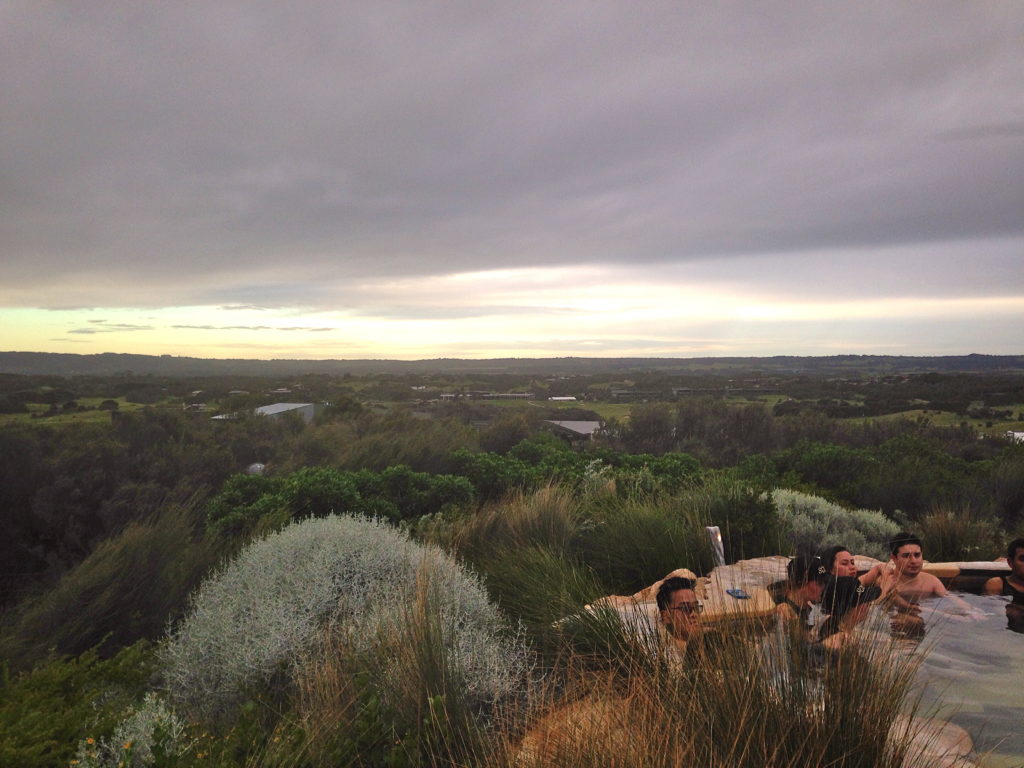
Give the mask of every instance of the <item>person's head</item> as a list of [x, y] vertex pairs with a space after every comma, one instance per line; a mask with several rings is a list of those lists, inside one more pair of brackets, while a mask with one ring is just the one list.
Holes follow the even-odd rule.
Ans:
[[847, 547], [841, 545], [832, 547], [824, 553], [822, 559], [829, 574], [836, 576], [857, 576], [857, 567], [854, 557]]
[[664, 581], [657, 591], [656, 598], [661, 622], [674, 637], [684, 639], [695, 632], [699, 626], [699, 614], [702, 609], [695, 592], [695, 583], [690, 579], [679, 577], [672, 577]]
[[840, 576], [830, 578], [825, 586], [822, 598], [822, 611], [830, 615], [830, 621], [835, 624], [843, 620], [854, 625], [865, 617], [869, 605], [880, 597], [881, 591], [879, 587], [874, 585], [868, 586], [862, 585], [856, 577]]
[[1019, 538], [1010, 542], [1007, 549], [1007, 561], [1014, 575], [1020, 579], [1024, 579], [1024, 538]]
[[890, 542], [891, 559], [895, 566], [898, 573], [909, 576], [914, 576], [921, 571], [923, 564], [923, 555], [921, 541], [915, 536], [908, 533], [902, 532], [895, 535]]
[[810, 557], [803, 555], [797, 555], [787, 565], [787, 585], [788, 589], [799, 592], [806, 602], [815, 602], [820, 599], [824, 585], [828, 576], [826, 564], [818, 557]]

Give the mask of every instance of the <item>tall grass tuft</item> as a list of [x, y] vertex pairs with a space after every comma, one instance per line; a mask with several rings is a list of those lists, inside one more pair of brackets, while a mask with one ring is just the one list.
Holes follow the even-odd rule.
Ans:
[[921, 537], [924, 551], [931, 561], [958, 561], [987, 560], [1001, 554], [1000, 528], [996, 520], [969, 507], [938, 506], [917, 520], [915, 526]]
[[892, 646], [860, 647], [822, 658], [778, 633], [753, 639], [735, 631], [712, 635], [677, 664], [637, 665], [625, 674], [582, 677], [546, 708], [547, 714], [534, 722], [524, 739], [510, 732], [504, 750], [486, 761], [484, 765], [529, 768], [554, 765], [575, 768], [615, 765], [651, 768], [688, 765], [717, 768], [829, 766], [833, 768], [892, 768], [927, 764], [916, 760], [911, 721], [900, 716], [907, 705], [914, 709], [910, 694], [915, 665]]
[[432, 538], [437, 543], [449, 549], [472, 563], [482, 564], [497, 551], [536, 546], [544, 547], [554, 551], [565, 551], [576, 536], [583, 514], [582, 504], [569, 489], [561, 486], [548, 486], [532, 492], [515, 492], [501, 502], [488, 504], [475, 513], [461, 518], [443, 533], [440, 528]]
[[673, 496], [639, 495], [624, 497], [605, 495], [597, 498], [590, 508], [587, 524], [581, 527], [576, 546], [581, 558], [612, 591], [629, 594], [664, 577], [669, 572], [683, 566], [700, 573], [711, 569], [713, 560], [705, 529], [710, 523], [709, 499], [702, 489], [690, 489]]
[[0, 654], [17, 668], [46, 657], [51, 652], [74, 655], [95, 647], [104, 657], [141, 639], [156, 639], [164, 633], [168, 621], [177, 619], [185, 609], [189, 594], [215, 561], [216, 554], [209, 545], [195, 536], [197, 502], [169, 507], [150, 520], [130, 524], [120, 534], [99, 544], [83, 562], [68, 573], [49, 591], [20, 605], [7, 619], [0, 640]]
[[246, 692], [260, 689], [276, 681], [292, 682], [307, 651], [325, 625], [343, 634], [354, 653], [369, 653], [380, 633], [400, 631], [409, 604], [415, 599], [418, 574], [427, 567], [437, 596], [446, 641], [461, 660], [463, 679], [461, 691], [469, 706], [481, 709], [512, 693], [528, 663], [526, 649], [508, 630], [503, 618], [489, 601], [480, 580], [436, 548], [413, 543], [405, 534], [377, 520], [331, 516], [297, 523], [244, 549], [228, 566], [204, 584], [193, 598], [191, 613], [172, 634], [162, 651], [169, 697], [190, 718], [215, 722], [229, 721]]

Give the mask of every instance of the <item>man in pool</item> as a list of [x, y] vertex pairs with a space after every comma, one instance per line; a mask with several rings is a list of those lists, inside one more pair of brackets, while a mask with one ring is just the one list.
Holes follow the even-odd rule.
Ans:
[[701, 624], [699, 615], [703, 608], [696, 595], [694, 582], [690, 579], [679, 577], [672, 577], [665, 580], [658, 589], [656, 596], [660, 625], [678, 650], [685, 650], [687, 643], [701, 634]]
[[909, 533], [900, 532], [890, 542], [890, 564], [880, 564], [871, 569], [861, 582], [869, 584], [877, 583], [881, 587], [883, 596], [891, 599], [899, 614], [916, 617], [920, 612], [919, 603], [926, 598], [946, 598], [962, 613], [972, 613], [970, 606], [964, 601], [949, 593], [939, 579], [923, 570], [923, 554], [921, 540]]

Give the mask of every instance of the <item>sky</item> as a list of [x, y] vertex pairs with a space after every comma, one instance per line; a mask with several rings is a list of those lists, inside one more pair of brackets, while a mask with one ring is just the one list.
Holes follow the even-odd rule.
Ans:
[[824, 3], [576, 1], [438, 2], [63, 2], [0, 0], [0, 350], [86, 353], [115, 352], [239, 358], [431, 358], [1024, 353], [1024, 3], [1014, 0]]

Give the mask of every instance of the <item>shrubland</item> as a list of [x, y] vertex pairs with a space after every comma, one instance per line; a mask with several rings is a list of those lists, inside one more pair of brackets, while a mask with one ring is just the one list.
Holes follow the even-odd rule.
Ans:
[[[1024, 523], [1024, 452], [1020, 447], [914, 421], [855, 425], [811, 413], [777, 416], [764, 406], [693, 400], [683, 406], [634, 406], [634, 418], [576, 449], [542, 430], [537, 420], [515, 415], [482, 434], [453, 416], [423, 420], [400, 408], [383, 413], [348, 408], [313, 426], [248, 418], [221, 424], [153, 410], [62, 433], [49, 428], [0, 428], [0, 496], [8, 525], [0, 647], [5, 663], [0, 750], [3, 765], [112, 764], [265, 766], [524, 764], [521, 736], [543, 724], [549, 714], [576, 707], [587, 726], [556, 746], [566, 765], [595, 765], [612, 753], [624, 764], [789, 765], [896, 765], [907, 745], [841, 704], [838, 692], [858, 675], [866, 686], [887, 686], [899, 706], [907, 681], [860, 668], [826, 680], [790, 659], [785, 675], [813, 686], [786, 697], [741, 643], [725, 643], [715, 664], [729, 675], [690, 679], [680, 688], [599, 620], [567, 631], [559, 621], [602, 594], [629, 594], [683, 565], [704, 574], [713, 563], [704, 527], [721, 527], [729, 561], [840, 543], [875, 557], [896, 525], [921, 533], [930, 559], [990, 559]], [[845, 725], [834, 729], [810, 700], [824, 695]], [[725, 746], [703, 739], [707, 731], [743, 734]], [[870, 700], [871, 716], [891, 718], [890, 703]], [[255, 459], [268, 465], [263, 476], [241, 472]], [[729, 681], [734, 673], [753, 684], [746, 694]]]

